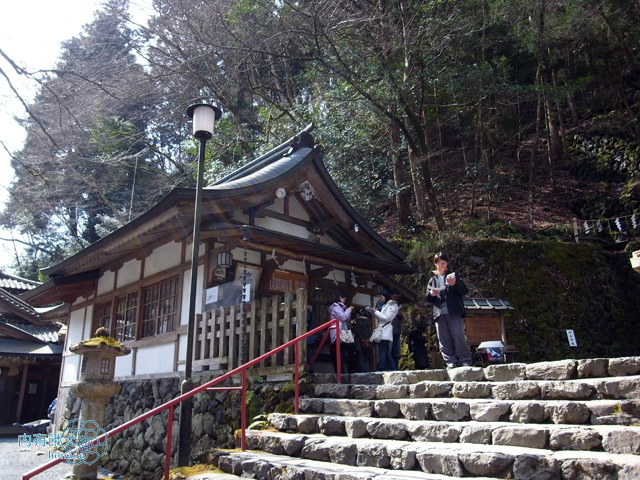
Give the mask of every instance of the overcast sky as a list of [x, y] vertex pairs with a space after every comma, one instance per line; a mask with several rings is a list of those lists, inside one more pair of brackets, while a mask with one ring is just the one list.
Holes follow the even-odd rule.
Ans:
[[[30, 70], [53, 68], [58, 58], [61, 43], [81, 33], [84, 25], [91, 22], [95, 11], [100, 9], [103, 0], [21, 0], [16, 2], [5, 0], [0, 7], [0, 49], [20, 66]], [[0, 75], [0, 208], [4, 208], [6, 197], [6, 188], [14, 175], [10, 163], [10, 157], [6, 150], [11, 152], [19, 150], [24, 140], [24, 133], [13, 120], [13, 116], [24, 117], [24, 109], [6, 84], [6, 80]], [[28, 99], [32, 99], [35, 87], [16, 75], [11, 75], [11, 81], [20, 94]], [[11, 254], [13, 247], [12, 242], [0, 242], [0, 269], [6, 270], [13, 258]], [[131, 0], [132, 8], [144, 12], [152, 0]], [[9, 74], [8, 64], [0, 58], [0, 66], [5, 73]], [[8, 234], [0, 230], [0, 238], [7, 238]]]

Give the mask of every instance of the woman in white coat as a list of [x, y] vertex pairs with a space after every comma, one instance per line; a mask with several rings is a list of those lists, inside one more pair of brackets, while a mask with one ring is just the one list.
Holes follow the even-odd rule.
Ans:
[[392, 322], [398, 312], [398, 303], [392, 299], [388, 291], [383, 291], [380, 295], [380, 300], [377, 305], [382, 303], [382, 307], [371, 309], [376, 318], [376, 326], [382, 326], [382, 332], [381, 339], [378, 345], [378, 354], [377, 371], [391, 371], [396, 369], [395, 363], [392, 356], [393, 329]]

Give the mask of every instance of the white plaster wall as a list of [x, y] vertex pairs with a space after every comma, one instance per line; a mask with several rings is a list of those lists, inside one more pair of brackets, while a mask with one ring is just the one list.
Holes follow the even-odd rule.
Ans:
[[143, 347], [138, 349], [136, 356], [136, 375], [153, 374], [165, 373], [173, 371], [174, 352], [174, 343], [172, 342], [167, 344]]
[[312, 234], [304, 227], [273, 218], [270, 217], [256, 218], [256, 226], [294, 236], [301, 238], [307, 239]]
[[[181, 256], [181, 243], [171, 242], [155, 249], [145, 261], [145, 268], [144, 277], [148, 277], [167, 270], [180, 264]], [[188, 253], [188, 258], [190, 258], [190, 253]]]
[[128, 355], [116, 357], [114, 374], [115, 377], [130, 376], [133, 374], [133, 361], [134, 355], [131, 353]]
[[353, 298], [349, 302], [348, 300], [349, 305], [353, 304], [357, 305], [374, 306], [375, 302], [371, 303], [372, 299], [370, 295], [363, 293], [356, 293]]
[[64, 356], [61, 377], [61, 383], [73, 383], [79, 379], [80, 368], [80, 364], [81, 356], [71, 353]]
[[[91, 318], [93, 307], [86, 308], [75, 310], [70, 313], [67, 330], [67, 336], [66, 345], [71, 345], [86, 339], [90, 338], [90, 336], [83, 337], [84, 330], [83, 328], [84, 324], [85, 312], [86, 311], [88, 317]], [[85, 335], [89, 335], [88, 330]]]
[[102, 274], [98, 280], [97, 295], [104, 294], [113, 291], [115, 272], [108, 271]]
[[334, 240], [327, 235], [322, 235], [320, 238], [321, 244], [327, 245], [339, 248], [342, 248]]
[[125, 263], [118, 272], [117, 281], [117, 288], [132, 284], [138, 281], [140, 278], [141, 261], [135, 259]]
[[[255, 251], [247, 250], [247, 263], [257, 265], [261, 265], [261, 259], [260, 252]], [[234, 260], [238, 261], [243, 264], [244, 260], [244, 248], [236, 248], [231, 251], [233, 256]]]
[[307, 221], [309, 220], [309, 217], [301, 205], [299, 201], [295, 197], [291, 197], [289, 203], [289, 215], [295, 218], [301, 219]]

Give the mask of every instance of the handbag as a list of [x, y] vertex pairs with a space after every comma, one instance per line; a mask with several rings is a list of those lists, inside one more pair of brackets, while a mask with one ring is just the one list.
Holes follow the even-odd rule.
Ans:
[[340, 341], [343, 343], [354, 343], [355, 340], [353, 334], [350, 330], [342, 330], [341, 328], [340, 333]]
[[378, 325], [374, 329], [371, 335], [370, 340], [371, 342], [378, 343], [381, 341], [382, 333], [382, 326]]

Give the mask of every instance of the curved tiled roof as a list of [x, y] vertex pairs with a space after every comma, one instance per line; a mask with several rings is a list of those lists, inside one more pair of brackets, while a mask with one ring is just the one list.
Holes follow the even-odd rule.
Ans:
[[312, 152], [312, 148], [302, 148], [289, 155], [278, 159], [256, 171], [251, 172], [244, 176], [232, 179], [226, 182], [218, 183], [206, 188], [206, 190], [213, 190], [243, 188], [256, 185], [276, 179], [280, 176], [288, 173], [307, 157]]
[[14, 333], [21, 338], [27, 336], [45, 343], [58, 343], [58, 332], [61, 327], [60, 325], [51, 324], [47, 325], [35, 324], [21, 319], [13, 318], [4, 318], [3, 315], [0, 319], [0, 326], [7, 332], [14, 332], [9, 335], [14, 337]]
[[3, 305], [18, 315], [22, 314], [27, 315], [33, 317], [37, 317], [38, 315], [34, 308], [18, 297], [1, 288], [0, 289], [0, 305]]
[[4, 272], [0, 270], [0, 288], [7, 290], [13, 293], [19, 293], [31, 290], [37, 287], [41, 283], [38, 282], [11, 275]]
[[[244, 212], [256, 218], [268, 215], [265, 211], [276, 200], [276, 190], [281, 188], [295, 197], [306, 216], [304, 220], [296, 218], [300, 235], [283, 236], [281, 232], [262, 232], [258, 226], [250, 227], [255, 239], [267, 240], [271, 248], [281, 248], [295, 255], [314, 256], [324, 262], [336, 260], [338, 248], [344, 265], [375, 271], [382, 275], [413, 272], [404, 262], [407, 254], [383, 238], [368, 224], [350, 204], [331, 177], [309, 132], [311, 125], [291, 139], [203, 189], [201, 231], [210, 240], [221, 235], [219, 224], [235, 224], [235, 230], [229, 230], [231, 237], [224, 237], [227, 242], [240, 241], [242, 225], [233, 216], [234, 212]], [[41, 270], [51, 278], [45, 284], [24, 295], [33, 305], [42, 305], [59, 301], [72, 302], [80, 293], [93, 291], [100, 271], [166, 242], [184, 240], [193, 229], [193, 207], [196, 197], [196, 189], [176, 188], [146, 212], [114, 232], [100, 239], [81, 251], [55, 265]], [[314, 235], [325, 242], [310, 241]], [[276, 212], [270, 215], [278, 219], [280, 214]], [[308, 237], [302, 227], [309, 232]]]

